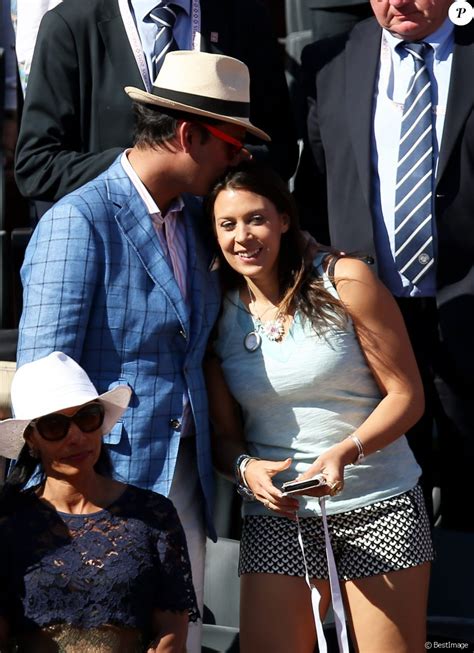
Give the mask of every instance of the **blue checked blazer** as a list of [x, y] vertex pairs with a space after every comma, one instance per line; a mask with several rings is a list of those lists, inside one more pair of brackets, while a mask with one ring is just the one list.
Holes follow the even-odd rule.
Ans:
[[181, 422], [183, 391], [188, 388], [196, 429], [197, 459], [209, 530], [212, 536], [213, 477], [210, 449], [207, 400], [202, 368], [202, 361], [209, 334], [219, 311], [220, 293], [217, 272], [212, 270], [212, 250], [206, 235], [209, 231], [198, 200], [186, 195], [184, 217], [187, 235], [190, 315], [164, 255], [147, 210], [118, 159], [104, 173], [60, 201], [42, 217], [28, 246], [21, 274], [24, 288], [24, 306], [20, 324], [18, 364], [23, 364], [58, 350], [68, 354], [83, 366], [100, 393], [120, 384], [128, 384], [133, 391], [131, 405], [106, 439], [117, 478], [167, 495], [172, 482], [180, 438], [177, 421]]

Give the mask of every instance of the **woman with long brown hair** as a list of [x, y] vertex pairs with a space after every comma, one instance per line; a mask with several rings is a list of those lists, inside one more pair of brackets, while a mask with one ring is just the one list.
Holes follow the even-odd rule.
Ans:
[[[214, 188], [207, 205], [219, 246], [225, 298], [207, 369], [216, 465], [225, 475], [235, 473], [242, 493], [246, 496], [240, 558], [241, 590], [241, 645], [244, 652], [309, 653], [315, 649], [318, 612], [325, 615], [331, 598], [325, 549], [331, 543], [342, 594], [357, 651], [393, 651], [411, 653], [423, 649], [427, 594], [432, 545], [422, 493], [417, 484], [420, 471], [403, 434], [422, 414], [424, 402], [420, 377], [400, 313], [390, 295], [362, 260], [320, 250], [312, 262], [305, 259], [306, 243], [298, 227], [295, 209], [285, 185], [274, 173], [250, 164], [234, 169]], [[296, 480], [313, 485], [294, 494], [283, 483]], [[317, 600], [313, 604], [304, 577], [316, 588]], [[331, 577], [333, 600], [338, 588]]]

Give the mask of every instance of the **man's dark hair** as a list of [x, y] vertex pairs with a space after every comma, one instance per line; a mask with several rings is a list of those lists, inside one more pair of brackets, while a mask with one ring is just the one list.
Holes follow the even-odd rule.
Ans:
[[[206, 118], [193, 114], [142, 103], [134, 102], [133, 107], [135, 118], [134, 145], [140, 148], [147, 147], [154, 148], [161, 147], [170, 150], [171, 142], [175, 136], [179, 121], [188, 121], [199, 125], [200, 122], [216, 125], [220, 122], [210, 118]], [[208, 132], [203, 127], [201, 130], [201, 143], [206, 142], [210, 137]]]

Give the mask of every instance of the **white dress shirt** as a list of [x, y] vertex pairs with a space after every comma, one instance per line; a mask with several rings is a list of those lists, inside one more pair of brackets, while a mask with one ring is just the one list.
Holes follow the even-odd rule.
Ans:
[[[395, 194], [401, 124], [404, 100], [410, 82], [414, 73], [414, 58], [403, 49], [397, 50], [396, 46], [402, 41], [383, 29], [379, 71], [375, 86], [373, 131], [371, 148], [373, 192], [374, 236], [380, 277], [395, 296], [434, 296], [436, 292], [436, 266], [426, 273], [416, 287], [396, 270], [394, 254], [395, 204]], [[427, 66], [431, 78], [435, 133], [434, 144], [434, 158], [436, 170], [445, 119], [454, 44], [453, 25], [447, 18], [442, 27], [423, 40], [433, 48], [427, 57]], [[434, 251], [436, 260], [436, 224], [433, 218]]]

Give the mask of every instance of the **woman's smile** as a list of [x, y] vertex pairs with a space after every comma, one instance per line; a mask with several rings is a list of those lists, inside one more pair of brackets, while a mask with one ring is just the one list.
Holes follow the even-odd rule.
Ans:
[[276, 277], [282, 234], [286, 232], [288, 228], [287, 216], [280, 213], [269, 199], [250, 191], [237, 189], [225, 189], [216, 196], [214, 207], [215, 228], [220, 247], [227, 262], [235, 271], [253, 279], [259, 279], [264, 280]]
[[254, 249], [246, 251], [244, 250], [236, 252], [236, 254], [241, 260], [249, 262], [255, 262], [262, 251], [264, 247], [259, 247]]

